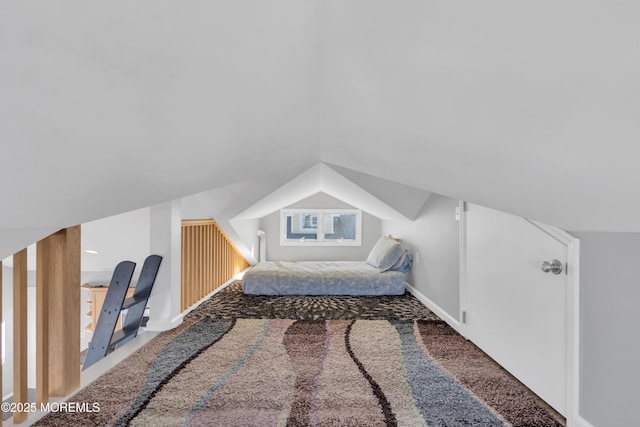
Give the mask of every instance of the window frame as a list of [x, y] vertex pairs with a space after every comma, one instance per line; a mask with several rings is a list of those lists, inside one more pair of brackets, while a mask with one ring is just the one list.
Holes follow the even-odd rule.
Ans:
[[[280, 209], [280, 246], [330, 246], [334, 247], [349, 246], [362, 246], [362, 211], [358, 209], [328, 209], [324, 208], [320, 209], [316, 208], [304, 209], [297, 208], [293, 209]], [[355, 215], [355, 239], [344, 240], [336, 239], [324, 239], [324, 216], [329, 214], [348, 215]], [[291, 214], [302, 214], [317, 215], [317, 232], [316, 230], [317, 239], [312, 240], [300, 239], [287, 239], [287, 216]]]

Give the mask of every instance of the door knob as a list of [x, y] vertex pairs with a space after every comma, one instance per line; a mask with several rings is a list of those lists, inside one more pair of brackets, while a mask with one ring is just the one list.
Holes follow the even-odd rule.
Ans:
[[562, 263], [558, 260], [554, 258], [551, 262], [547, 261], [542, 262], [540, 266], [542, 271], [546, 273], [552, 272], [552, 273], [557, 275], [561, 273], [563, 269]]

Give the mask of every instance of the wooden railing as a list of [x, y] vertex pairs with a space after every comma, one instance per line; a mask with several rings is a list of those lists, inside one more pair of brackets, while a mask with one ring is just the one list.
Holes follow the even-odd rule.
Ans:
[[[80, 226], [63, 229], [36, 243], [36, 404], [47, 403], [50, 396], [62, 397], [77, 389], [80, 382]], [[236, 274], [248, 267], [248, 263], [229, 239], [213, 220], [187, 220], [182, 223], [182, 264], [181, 305], [184, 310], [226, 282]], [[27, 249], [15, 253], [13, 257], [13, 356], [14, 360], [13, 383], [13, 397], [15, 402], [27, 405]], [[26, 420], [28, 412], [13, 413], [13, 423], [18, 424]], [[3, 285], [2, 266], [0, 261], [0, 291]], [[2, 314], [2, 292], [0, 292], [0, 318]], [[0, 371], [0, 395], [2, 395], [2, 375]]]
[[248, 267], [248, 263], [214, 220], [182, 220], [182, 227], [181, 310], [183, 311], [222, 285], [238, 273]]
[[[80, 383], [80, 226], [65, 228], [37, 242], [36, 257], [36, 350], [36, 405], [48, 403], [50, 396], [63, 397], [78, 388]], [[13, 254], [13, 367], [13, 400], [22, 410], [13, 413], [13, 424], [23, 423], [28, 418], [27, 355], [27, 248]], [[2, 264], [0, 261], [0, 292], [3, 286], [2, 279]], [[2, 379], [0, 375], [0, 395], [2, 395]]]

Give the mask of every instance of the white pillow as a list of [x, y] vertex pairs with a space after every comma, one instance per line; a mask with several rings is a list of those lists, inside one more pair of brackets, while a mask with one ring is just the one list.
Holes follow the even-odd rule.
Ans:
[[404, 254], [404, 250], [398, 241], [388, 236], [383, 236], [378, 241], [369, 254], [366, 262], [374, 267], [379, 268], [382, 272], [386, 271], [394, 265]]

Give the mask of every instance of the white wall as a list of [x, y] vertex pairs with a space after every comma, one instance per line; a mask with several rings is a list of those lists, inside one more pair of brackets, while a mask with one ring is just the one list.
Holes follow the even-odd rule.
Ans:
[[[86, 272], [107, 272], [109, 277], [118, 263], [125, 260], [129, 260], [138, 263], [137, 269], [139, 270], [144, 260], [150, 253], [150, 208], [144, 208], [82, 224], [81, 229], [81, 271]], [[85, 249], [91, 249], [99, 251], [98, 255], [86, 254]]]
[[458, 200], [453, 199], [436, 194], [432, 194], [427, 200], [415, 221], [382, 221], [382, 233], [401, 238], [406, 248], [411, 251], [414, 257], [414, 263], [411, 271], [408, 276], [408, 282], [452, 317], [459, 320], [459, 223], [455, 218], [455, 210], [458, 205]]
[[640, 425], [638, 384], [640, 384], [640, 329], [637, 324], [640, 316], [640, 233], [574, 232], [581, 241], [581, 274], [580, 369], [580, 396], [579, 411], [582, 417], [597, 427], [623, 427]]
[[[362, 212], [362, 246], [345, 246], [341, 247], [333, 246], [280, 246], [280, 212], [277, 211], [260, 219], [260, 228], [266, 232], [266, 248], [267, 260], [285, 260], [289, 261], [308, 260], [345, 260], [364, 261], [381, 235], [381, 220], [365, 212]], [[327, 209], [353, 209], [353, 206], [324, 193], [319, 193], [285, 208], [300, 209], [316, 208]]]
[[[83, 289], [81, 289], [80, 306], [80, 331], [80, 351], [86, 350], [93, 334], [84, 330], [86, 326], [90, 323], [90, 317], [85, 315], [90, 312], [89, 297], [89, 293]], [[102, 284], [109, 284], [113, 273], [112, 269], [111, 271], [96, 271], [98, 272], [84, 271], [81, 272], [81, 283]], [[139, 275], [140, 264], [131, 282], [135, 284], [136, 274]]]
[[[3, 397], [13, 393], [13, 294], [13, 269], [3, 265], [2, 270], [3, 275], [2, 298], [2, 319], [5, 323], [5, 362], [2, 367], [3, 373], [2, 387]], [[27, 333], [28, 337], [27, 342], [28, 347], [27, 352], [27, 382], [29, 388], [35, 388], [35, 346], [36, 342], [35, 325], [35, 306], [36, 302], [35, 281], [35, 275], [28, 275], [27, 302]]]
[[274, 172], [220, 187], [182, 198], [182, 219], [200, 219], [213, 218], [227, 235], [231, 238], [238, 249], [251, 264], [257, 261], [257, 239], [256, 232], [259, 222], [252, 220], [242, 220], [241, 224], [237, 222], [231, 224], [230, 220], [236, 216], [239, 212], [243, 211], [285, 184], [309, 168], [310, 164], [301, 167], [285, 168], [274, 168]]
[[13, 354], [12, 356], [13, 343], [13, 269], [5, 266], [3, 261], [2, 271], [3, 275], [2, 294], [2, 319], [5, 323], [5, 346], [4, 350], [6, 355], [5, 362], [2, 367], [3, 371], [3, 381], [2, 379], [3, 393], [5, 396], [13, 392]]
[[150, 248], [153, 253], [162, 256], [162, 259], [149, 300], [149, 321], [147, 325], [147, 330], [162, 331], [176, 326], [183, 320], [179, 316], [181, 309], [181, 243], [182, 223], [181, 200], [176, 200], [151, 207], [151, 235]]
[[[230, 224], [235, 233], [235, 235], [229, 235], [225, 229], [221, 227], [233, 242], [236, 247], [250, 264], [258, 262], [259, 242], [257, 234], [260, 224], [260, 219], [247, 219], [245, 220], [232, 220], [226, 224]], [[240, 245], [245, 248], [244, 252], [240, 249]], [[238, 237], [235, 240], [234, 237]]]

